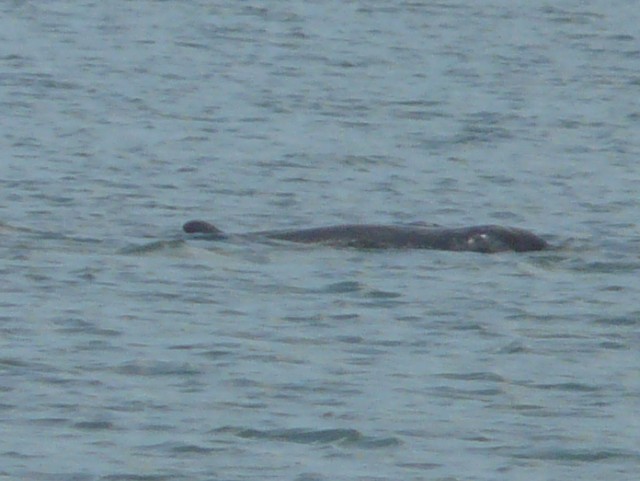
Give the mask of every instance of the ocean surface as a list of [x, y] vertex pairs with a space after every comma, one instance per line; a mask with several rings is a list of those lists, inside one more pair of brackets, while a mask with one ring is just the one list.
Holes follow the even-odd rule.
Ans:
[[[230, 1], [6, 1], [0, 8], [0, 480], [64, 481], [419, 480], [637, 480], [640, 466], [640, 10], [634, 0], [486, 1]], [[503, 224], [527, 228], [545, 237], [555, 248], [537, 253], [490, 255], [428, 251], [341, 249], [281, 242], [211, 241], [189, 238], [180, 227], [190, 219], [204, 219], [229, 232], [359, 223]]]

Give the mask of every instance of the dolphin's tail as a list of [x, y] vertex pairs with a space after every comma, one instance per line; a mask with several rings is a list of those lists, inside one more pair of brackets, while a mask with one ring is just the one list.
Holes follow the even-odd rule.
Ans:
[[223, 235], [224, 233], [213, 225], [205, 221], [197, 220], [193, 220], [188, 222], [183, 225], [183, 230], [187, 233], [193, 233], [210, 234]]

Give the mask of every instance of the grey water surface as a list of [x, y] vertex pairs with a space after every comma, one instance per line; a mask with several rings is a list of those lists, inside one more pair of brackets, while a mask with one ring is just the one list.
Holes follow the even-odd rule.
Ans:
[[[0, 479], [77, 481], [172, 480], [636, 480], [640, 469], [640, 12], [635, 1], [311, 1], [12, 1], [0, 3]], [[449, 226], [493, 223], [525, 227], [543, 236], [556, 248], [539, 253], [490, 255], [428, 251], [334, 249], [326, 246], [192, 239], [180, 231], [182, 223], [198, 217], [232, 232], [364, 222], [386, 223], [431, 222]]]

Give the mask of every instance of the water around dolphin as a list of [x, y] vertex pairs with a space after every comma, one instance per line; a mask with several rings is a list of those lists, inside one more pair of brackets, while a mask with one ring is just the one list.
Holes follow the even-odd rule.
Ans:
[[[529, 231], [518, 228], [494, 225], [485, 225], [455, 228], [450, 228], [417, 224], [401, 225], [352, 224], [325, 227], [288, 230], [260, 231], [239, 235], [244, 238], [267, 239], [274, 239], [299, 243], [316, 243], [344, 247], [379, 249], [384, 248], [429, 249], [453, 251], [468, 251], [486, 253], [509, 251], [521, 252], [542, 250], [550, 247], [546, 241]], [[213, 239], [224, 239], [230, 236], [206, 221], [195, 220], [184, 223], [183, 230], [188, 234], [204, 234]]]

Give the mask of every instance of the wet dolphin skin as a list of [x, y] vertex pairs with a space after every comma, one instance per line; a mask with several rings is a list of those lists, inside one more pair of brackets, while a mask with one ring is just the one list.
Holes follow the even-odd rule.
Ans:
[[[324, 227], [289, 230], [279, 230], [255, 232], [238, 235], [244, 238], [261, 238], [274, 239], [299, 243], [315, 243], [343, 247], [378, 249], [383, 248], [412, 249], [429, 249], [453, 251], [468, 251], [486, 253], [509, 251], [522, 252], [542, 250], [548, 248], [547, 242], [533, 233], [523, 229], [494, 225], [485, 225], [455, 228], [448, 228], [436, 226], [405, 225], [348, 224]], [[183, 231], [192, 234], [205, 234], [215, 239], [225, 238], [230, 236], [206, 221], [194, 220], [184, 224]]]

